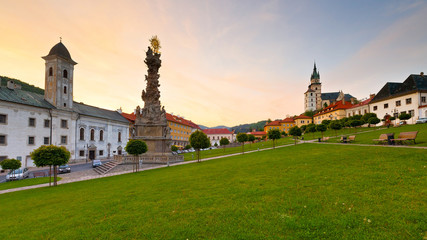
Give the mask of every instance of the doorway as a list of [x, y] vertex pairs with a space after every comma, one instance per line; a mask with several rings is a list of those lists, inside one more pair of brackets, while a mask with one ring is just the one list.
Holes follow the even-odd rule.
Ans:
[[89, 158], [90, 160], [94, 160], [95, 158], [95, 150], [89, 150]]

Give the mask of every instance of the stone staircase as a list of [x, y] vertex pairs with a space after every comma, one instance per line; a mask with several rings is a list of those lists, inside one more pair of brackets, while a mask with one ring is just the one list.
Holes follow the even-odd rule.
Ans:
[[115, 160], [109, 162], [102, 164], [103, 165], [97, 167], [93, 169], [94, 171], [101, 175], [103, 175], [107, 173], [119, 164], [119, 161]]

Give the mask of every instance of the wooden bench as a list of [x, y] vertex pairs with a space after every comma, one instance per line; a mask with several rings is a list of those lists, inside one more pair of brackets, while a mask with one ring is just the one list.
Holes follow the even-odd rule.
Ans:
[[354, 142], [355, 141], [355, 137], [357, 136], [353, 135], [351, 137], [350, 135], [347, 139], [347, 142]]
[[413, 141], [415, 145], [416, 142], [415, 141], [418, 131], [414, 131], [412, 132], [401, 132], [398, 137], [398, 138], [395, 139], [391, 139], [391, 141], [396, 142], [404, 143], [406, 141]]
[[320, 140], [323, 142], [324, 142], [328, 141], [330, 137], [324, 137]]
[[373, 139], [373, 141], [380, 143], [384, 143], [388, 141], [388, 135], [386, 134], [381, 134], [378, 139]]

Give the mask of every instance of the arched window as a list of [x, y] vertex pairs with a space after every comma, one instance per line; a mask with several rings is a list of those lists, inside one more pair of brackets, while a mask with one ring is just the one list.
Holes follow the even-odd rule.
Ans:
[[67, 88], [68, 87], [64, 86], [64, 91], [63, 89], [64, 94], [67, 94]]
[[118, 132], [118, 142], [121, 142], [121, 132]]
[[105, 131], [101, 130], [100, 129], [100, 133], [99, 140], [102, 141], [103, 141], [103, 132]]
[[49, 69], [49, 76], [53, 76], [53, 69], [51, 66]]
[[93, 141], [94, 141], [95, 135], [95, 130], [93, 129], [91, 129], [90, 134], [90, 140]]
[[84, 140], [84, 128], [80, 128], [80, 140]]
[[64, 78], [68, 78], [68, 74], [67, 70], [64, 70], [63, 72], [63, 76]]

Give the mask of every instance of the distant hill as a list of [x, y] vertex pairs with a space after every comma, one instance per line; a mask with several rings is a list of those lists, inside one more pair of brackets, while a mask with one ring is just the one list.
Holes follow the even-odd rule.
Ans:
[[265, 125], [267, 121], [265, 120], [255, 123], [243, 124], [236, 126], [232, 127], [231, 129], [235, 130], [236, 133], [240, 133], [242, 132], [244, 133], [252, 131], [254, 129], [257, 131], [263, 131]]
[[209, 129], [221, 129], [225, 128], [230, 130], [232, 128], [222, 125], [218, 125], [220, 126], [213, 127]]
[[198, 125], [202, 130], [205, 129], [209, 129], [209, 128], [203, 125]]
[[44, 95], [44, 89], [42, 89], [33, 85], [31, 85], [29, 84], [16, 79], [7, 77], [5, 76], [0, 76], [1, 80], [1, 86], [7, 86], [7, 83], [9, 80], [13, 80], [16, 84], [21, 85], [21, 89], [27, 91], [37, 93], [43, 95]]

